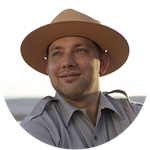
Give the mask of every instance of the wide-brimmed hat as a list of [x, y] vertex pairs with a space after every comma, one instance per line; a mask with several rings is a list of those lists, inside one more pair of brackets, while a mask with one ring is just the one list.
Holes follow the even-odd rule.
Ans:
[[103, 51], [107, 50], [107, 53], [109, 57], [110, 61], [108, 68], [105, 73], [104, 75], [110, 74], [119, 68], [124, 64], [128, 57], [129, 51], [129, 47], [127, 42], [123, 36], [121, 34], [114, 30], [108, 27], [103, 25], [98, 21], [86, 15], [71, 9], [67, 9], [62, 12], [57, 16], [54, 19], [51, 23], [41, 27], [35, 30], [26, 36], [21, 45], [21, 53], [23, 58], [27, 64], [39, 72], [43, 73], [43, 74], [47, 75], [46, 71], [46, 67], [47, 61], [43, 58], [47, 57], [47, 53], [46, 52], [48, 45], [57, 39], [64, 37], [73, 36], [85, 37], [95, 42], [101, 47]]

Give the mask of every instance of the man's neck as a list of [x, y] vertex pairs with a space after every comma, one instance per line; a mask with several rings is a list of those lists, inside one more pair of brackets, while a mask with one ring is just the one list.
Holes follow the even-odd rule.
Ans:
[[98, 108], [99, 104], [98, 106], [99, 100], [100, 93], [98, 97], [97, 95], [97, 99], [96, 97], [95, 101], [92, 101], [94, 102], [90, 104], [92, 105], [90, 105], [85, 108], [88, 116], [92, 122], [95, 127], [96, 123], [97, 115]]
[[86, 109], [86, 112], [88, 116], [92, 122], [94, 126], [96, 125], [96, 121], [98, 106], [99, 106], [98, 103], [99, 103], [100, 91], [96, 92], [82, 97], [78, 97], [78, 100], [70, 100], [65, 98], [66, 100], [75, 106], [80, 109]]

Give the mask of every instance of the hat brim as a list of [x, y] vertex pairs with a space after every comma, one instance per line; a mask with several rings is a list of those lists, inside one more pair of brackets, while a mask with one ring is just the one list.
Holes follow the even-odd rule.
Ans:
[[23, 58], [27, 64], [39, 72], [43, 73], [43, 74], [47, 75], [46, 70], [46, 66], [47, 62], [43, 58], [47, 56], [46, 51], [49, 44], [55, 40], [62, 37], [72, 36], [76, 36], [83, 37], [90, 39], [95, 42], [101, 47], [103, 51], [106, 50], [110, 60], [108, 68], [103, 76], [111, 73], [115, 71], [121, 67], [126, 61], [128, 57], [129, 53], [129, 46], [127, 42], [123, 36], [121, 34], [114, 30], [110, 28], [103, 25], [94, 23], [77, 21], [65, 21], [67, 22], [62, 22], [49, 24], [39, 28], [35, 30], [28, 35], [26, 37], [23, 41], [21, 45], [21, 53]]

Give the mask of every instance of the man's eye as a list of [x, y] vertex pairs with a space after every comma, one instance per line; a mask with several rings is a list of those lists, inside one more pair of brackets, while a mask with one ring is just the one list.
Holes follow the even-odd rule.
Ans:
[[[76, 53], [82, 53], [87, 51], [83, 49], [82, 49], [78, 49], [77, 48]], [[53, 54], [53, 58], [55, 56], [60, 56], [61, 54], [61, 52], [54, 52]]]
[[53, 56], [57, 56], [61, 54], [59, 52], [55, 52], [54, 54], [53, 52]]
[[79, 48], [78, 52], [82, 52], [84, 50], [80, 49]]

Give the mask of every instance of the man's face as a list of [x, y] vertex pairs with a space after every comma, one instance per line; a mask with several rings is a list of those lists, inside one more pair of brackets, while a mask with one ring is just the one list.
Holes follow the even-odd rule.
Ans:
[[56, 91], [57, 93], [66, 98], [72, 100], [78, 100], [79, 97], [99, 91], [99, 82], [100, 62], [98, 49], [97, 47], [92, 41], [85, 38], [79, 37], [65, 37], [57, 40], [52, 43], [49, 48], [48, 64], [46, 69], [51, 81], [52, 85]]

